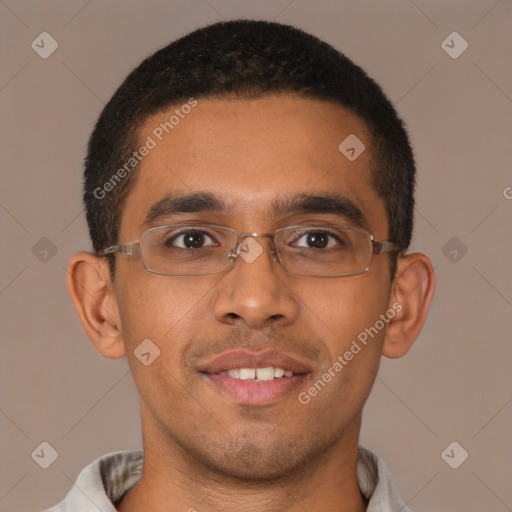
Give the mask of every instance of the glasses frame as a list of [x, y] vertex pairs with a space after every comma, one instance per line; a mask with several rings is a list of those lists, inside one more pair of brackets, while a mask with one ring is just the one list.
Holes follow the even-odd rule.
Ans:
[[[250, 237], [270, 238], [274, 249], [270, 252], [274, 255], [273, 260], [279, 262], [284, 271], [292, 275], [296, 275], [306, 277], [327, 278], [350, 277], [363, 274], [368, 271], [373, 260], [373, 255], [381, 254], [393, 251], [399, 251], [400, 247], [395, 243], [388, 241], [376, 241], [371, 231], [365, 228], [340, 225], [294, 225], [278, 229], [272, 233], [263, 233], [253, 232], [239, 233], [229, 227], [211, 224], [172, 224], [159, 226], [147, 229], [142, 233], [140, 242], [132, 242], [121, 244], [113, 245], [99, 251], [99, 256], [108, 256], [118, 253], [130, 256], [140, 253], [143, 266], [146, 271], [153, 274], [172, 277], [192, 277], [208, 275], [224, 272], [229, 268], [240, 254], [241, 245], [243, 240]], [[287, 230], [294, 229], [314, 229], [317, 228], [339, 228], [367, 233], [371, 242], [372, 250], [368, 264], [362, 271], [355, 273], [348, 274], [322, 275], [298, 273], [289, 271], [283, 263], [274, 242], [274, 238], [277, 233]], [[223, 269], [213, 271], [194, 274], [172, 274], [155, 271], [148, 268], [144, 260], [142, 252], [142, 241], [145, 234], [154, 231], [169, 228], [181, 228], [179, 227], [208, 228], [219, 228], [233, 233], [236, 237], [236, 244], [233, 249], [229, 252], [227, 264]]]

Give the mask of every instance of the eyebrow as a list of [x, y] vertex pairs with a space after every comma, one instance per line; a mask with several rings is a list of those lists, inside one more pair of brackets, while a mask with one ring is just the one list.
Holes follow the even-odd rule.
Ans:
[[[321, 195], [301, 194], [288, 197], [277, 198], [272, 205], [272, 213], [276, 218], [300, 214], [332, 214], [358, 227], [366, 227], [366, 220], [364, 214], [349, 198], [338, 194], [329, 193]], [[162, 218], [183, 213], [225, 213], [228, 209], [228, 203], [225, 199], [210, 192], [201, 191], [188, 194], [167, 194], [149, 208], [142, 225], [147, 226]]]
[[329, 193], [320, 195], [302, 194], [297, 195], [287, 198], [281, 198], [276, 201], [273, 208], [275, 216], [280, 217], [288, 215], [309, 213], [312, 214], [332, 214], [341, 218], [357, 227], [366, 227], [367, 222], [362, 210], [355, 205], [349, 198], [339, 194]]
[[148, 225], [160, 218], [177, 214], [183, 213], [206, 212], [219, 213], [227, 210], [227, 206], [224, 200], [217, 196], [209, 192], [195, 192], [188, 194], [167, 194], [153, 205], [148, 211], [144, 220], [143, 225]]

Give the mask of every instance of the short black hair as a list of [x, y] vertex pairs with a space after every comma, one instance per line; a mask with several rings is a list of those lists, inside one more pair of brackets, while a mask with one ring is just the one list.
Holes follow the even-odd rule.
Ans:
[[[126, 172], [126, 164], [140, 144], [138, 137], [141, 126], [149, 117], [181, 102], [186, 102], [192, 98], [258, 98], [266, 95], [295, 94], [308, 98], [335, 102], [361, 117], [369, 131], [372, 161], [372, 186], [385, 203], [389, 227], [389, 239], [403, 250], [409, 246], [412, 234], [414, 201], [415, 167], [412, 149], [402, 121], [378, 84], [347, 57], [323, 41], [294, 27], [268, 21], [235, 20], [216, 23], [194, 31], [151, 55], [130, 73], [104, 108], [90, 137], [84, 172], [84, 199], [90, 235], [95, 252], [117, 243], [120, 221], [125, 200], [136, 179], [136, 161], [132, 172]], [[391, 268], [394, 274], [395, 257]]]

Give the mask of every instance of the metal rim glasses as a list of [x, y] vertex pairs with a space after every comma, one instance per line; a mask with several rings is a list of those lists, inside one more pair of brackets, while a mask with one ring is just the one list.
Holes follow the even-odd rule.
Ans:
[[101, 251], [99, 255], [107, 255], [117, 253], [128, 255], [140, 254], [144, 269], [155, 274], [170, 276], [196, 276], [207, 275], [226, 271], [240, 255], [248, 264], [258, 258], [264, 249], [254, 238], [268, 238], [271, 243], [271, 251], [274, 261], [279, 261], [284, 270], [291, 274], [309, 277], [346, 277], [362, 274], [369, 269], [373, 255], [400, 249], [396, 244], [386, 241], [376, 242], [371, 232], [363, 228], [333, 225], [320, 225], [292, 226], [279, 229], [272, 233], [238, 233], [229, 227], [207, 224], [177, 224], [150, 228], [141, 235], [140, 242], [135, 242], [111, 246]]

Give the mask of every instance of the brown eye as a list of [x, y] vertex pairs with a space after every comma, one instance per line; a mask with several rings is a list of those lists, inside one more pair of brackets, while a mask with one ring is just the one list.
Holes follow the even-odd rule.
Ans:
[[214, 246], [218, 245], [207, 232], [196, 230], [192, 231], [188, 231], [179, 233], [166, 240], [165, 245], [169, 247], [175, 247], [187, 249], [196, 249], [208, 246]]
[[190, 248], [195, 248], [203, 246], [205, 241], [205, 237], [203, 233], [199, 232], [191, 232], [183, 236], [183, 243], [185, 247]]
[[297, 233], [296, 241], [291, 245], [294, 247], [309, 249], [329, 249], [343, 245], [342, 241], [335, 235], [327, 231], [306, 231], [308, 232]]
[[308, 233], [306, 241], [307, 245], [312, 248], [324, 248], [328, 246], [329, 242], [329, 236], [325, 233], [318, 232], [314, 233]]

